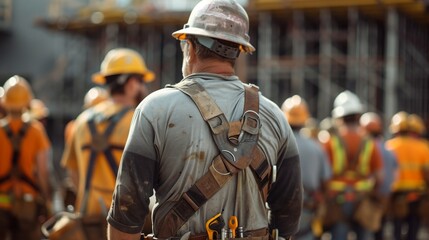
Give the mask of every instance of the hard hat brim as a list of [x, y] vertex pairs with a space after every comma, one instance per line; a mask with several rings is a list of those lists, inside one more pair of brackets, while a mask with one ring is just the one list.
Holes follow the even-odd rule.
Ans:
[[[100, 73], [96, 73], [92, 75], [92, 82], [96, 84], [103, 85], [107, 84], [106, 83], [106, 79], [104, 75]], [[143, 79], [145, 83], [149, 83], [153, 81], [154, 81], [156, 75], [155, 74], [155, 73], [149, 70], [143, 74]]]
[[107, 84], [106, 83], [106, 80], [104, 75], [100, 73], [96, 73], [92, 75], [92, 82], [96, 84], [103, 85]]
[[224, 34], [219, 33], [219, 35], [213, 36], [213, 33], [207, 31], [203, 29], [193, 27], [189, 27], [173, 32], [172, 35], [173, 37], [179, 40], [184, 40], [186, 37], [186, 35], [193, 35], [202, 36], [220, 39], [223, 40], [236, 43], [241, 45], [244, 51], [244, 52], [251, 53], [255, 51], [255, 47], [249, 43], [243, 40], [237, 40], [237, 36], [231, 36]]

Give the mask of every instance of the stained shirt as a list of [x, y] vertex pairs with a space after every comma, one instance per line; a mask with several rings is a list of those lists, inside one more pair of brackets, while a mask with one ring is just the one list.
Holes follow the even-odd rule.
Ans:
[[[140, 231], [148, 211], [149, 198], [155, 188], [157, 203], [153, 212], [153, 225], [155, 236], [162, 217], [169, 209], [209, 168], [213, 159], [219, 152], [207, 124], [203, 119], [194, 102], [185, 94], [174, 88], [164, 88], [153, 93], [144, 99], [135, 112], [117, 180], [112, 206], [108, 216], [108, 223], [123, 232], [136, 233]], [[260, 116], [261, 126], [258, 144], [267, 157], [271, 165], [278, 165], [277, 180], [272, 186], [268, 199], [272, 211], [271, 222], [274, 227], [278, 227], [281, 236], [290, 236], [297, 230], [302, 201], [299, 158], [295, 139], [291, 130], [278, 106], [260, 94]], [[193, 234], [206, 233], [205, 222], [221, 211], [226, 223], [231, 214], [237, 216], [239, 224], [245, 231], [268, 228], [269, 221], [267, 211], [251, 169], [248, 168], [240, 172], [198, 210], [177, 232], [178, 237], [189, 231]], [[201, 84], [223, 112], [229, 121], [238, 121], [243, 114], [244, 98], [244, 85], [236, 76], [226, 77], [213, 74], [193, 74], [187, 78]]]

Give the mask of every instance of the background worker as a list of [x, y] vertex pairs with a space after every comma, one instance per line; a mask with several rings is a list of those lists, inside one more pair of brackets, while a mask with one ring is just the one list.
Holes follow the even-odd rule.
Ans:
[[147, 68], [143, 59], [139, 53], [131, 49], [120, 48], [110, 50], [106, 55], [102, 63], [100, 72], [93, 75], [94, 83], [106, 86], [109, 92], [110, 98], [82, 112], [74, 122], [74, 130], [63, 154], [62, 164], [69, 172], [77, 190], [75, 209], [86, 219], [96, 219], [96, 224], [83, 224], [88, 239], [106, 239], [106, 220], [107, 210], [111, 203], [111, 197], [113, 192], [117, 170], [127, 137], [134, 110], [137, 104], [136, 98], [140, 93], [141, 85], [154, 79], [154, 74]]
[[[123, 155], [108, 220], [109, 226], [109, 239], [140, 239], [140, 232], [148, 212], [149, 198], [155, 188], [157, 202], [153, 214], [153, 233], [160, 238], [180, 237], [192, 239], [198, 236], [202, 238], [220, 238], [221, 228], [239, 237], [242, 233], [250, 239], [268, 239], [269, 229], [278, 229], [280, 238], [288, 239], [297, 231], [302, 201], [302, 196], [299, 157], [294, 136], [280, 108], [259, 93], [256, 88], [242, 83], [235, 74], [234, 63], [240, 52], [252, 53], [255, 49], [249, 42], [248, 30], [249, 24], [247, 12], [234, 0], [202, 0], [194, 7], [184, 28], [172, 34], [180, 41], [183, 53], [182, 71], [184, 78], [180, 84], [156, 91], [144, 99], [135, 112], [129, 138]], [[270, 220], [265, 205], [265, 194], [272, 174], [277, 176], [269, 191], [267, 201], [271, 211]], [[237, 216], [237, 224], [227, 224]], [[224, 150], [220, 152], [218, 145], [224, 146]], [[195, 92], [185, 94], [187, 90]], [[243, 118], [243, 125], [238, 121]], [[258, 165], [259, 171], [254, 171]], [[206, 120], [211, 123], [210, 128]]]
[[[60, 192], [60, 199], [63, 199], [63, 207], [72, 212], [74, 211], [74, 205], [76, 202], [76, 194], [77, 190], [75, 184], [74, 186], [73, 181], [70, 176], [70, 175], [66, 174], [66, 175], [62, 180], [62, 192]], [[105, 101], [110, 99], [109, 93], [104, 87], [98, 86], [94, 86], [88, 90], [84, 97], [83, 102], [83, 106], [81, 107], [85, 110], [95, 106]], [[64, 134], [64, 141], [67, 145], [71, 142], [72, 136], [75, 129], [75, 119], [68, 121], [65, 127]]]
[[392, 206], [393, 212], [394, 234], [395, 240], [402, 240], [402, 230], [405, 225], [408, 229], [406, 239], [411, 240], [417, 239], [418, 232], [420, 227], [421, 219], [419, 212], [420, 200], [421, 195], [427, 191], [429, 184], [429, 148], [424, 142], [410, 135], [409, 130], [409, 114], [403, 111], [397, 113], [391, 118], [390, 131], [393, 137], [386, 142], [386, 148], [394, 152], [397, 157], [398, 163], [398, 171], [392, 187]]
[[2, 102], [1, 98], [2, 99], [4, 95], [4, 91], [3, 87], [0, 86], [0, 119], [1, 119], [6, 116], [6, 112], [2, 103]]
[[339, 210], [338, 215], [328, 209], [328, 216], [333, 218], [336, 214], [339, 219], [333, 219], [331, 224], [330, 230], [333, 240], [343, 240], [347, 238], [349, 231], [355, 232], [357, 240], [369, 239], [371, 234], [362, 224], [354, 220], [354, 213], [358, 206], [359, 201], [371, 194], [377, 195], [378, 188], [377, 185], [382, 181], [382, 161], [380, 151], [376, 146], [374, 141], [364, 136], [360, 130], [359, 119], [363, 111], [363, 107], [357, 95], [347, 90], [340, 93], [334, 100], [334, 108], [332, 111], [332, 116], [337, 125], [337, 134], [329, 136], [331, 137], [324, 145], [329, 157], [333, 173], [333, 176], [329, 183], [328, 191], [330, 203], [334, 203], [333, 207]]
[[383, 125], [382, 120], [378, 114], [374, 112], [368, 112], [363, 114], [360, 118], [360, 124], [367, 135], [371, 136], [377, 144], [378, 149], [379, 148], [382, 155], [383, 163], [383, 180], [379, 187], [379, 191], [381, 195], [384, 208], [384, 213], [381, 224], [380, 229], [374, 233], [374, 239], [384, 239], [384, 230], [385, 224], [387, 220], [387, 214], [393, 210], [388, 208], [389, 204], [388, 205], [391, 194], [391, 189], [394, 178], [398, 165], [396, 157], [393, 152], [387, 150], [385, 146], [385, 142], [383, 136]]
[[30, 102], [33, 97], [30, 85], [25, 79], [16, 75], [6, 81], [4, 85], [4, 95], [2, 99], [2, 104], [5, 108], [7, 114], [6, 117], [0, 120], [0, 227], [0, 240], [8, 239], [19, 240], [30, 239], [37, 240], [41, 239], [40, 225], [47, 213], [46, 211], [49, 204], [49, 192], [48, 171], [47, 165], [49, 160], [50, 152], [50, 143], [43, 126], [40, 122], [25, 117], [24, 113], [28, 110]]
[[[326, 153], [322, 148], [320, 143], [310, 137], [303, 134], [301, 130], [305, 125], [310, 116], [306, 102], [299, 95], [295, 95], [285, 100], [281, 107], [293, 131], [298, 147], [301, 163], [301, 169], [302, 183], [304, 191], [303, 204], [303, 210], [301, 215], [298, 233], [293, 238], [297, 240], [307, 240], [314, 239], [321, 236], [322, 232], [322, 228], [319, 215], [317, 216], [319, 208], [323, 204], [326, 185], [332, 174]], [[318, 229], [315, 228], [319, 225]]]

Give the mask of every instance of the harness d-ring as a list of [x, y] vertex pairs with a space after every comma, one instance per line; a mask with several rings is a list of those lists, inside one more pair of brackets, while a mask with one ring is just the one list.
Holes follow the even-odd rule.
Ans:
[[223, 176], [231, 175], [232, 173], [228, 171], [227, 173], [223, 173], [216, 169], [214, 165], [214, 161], [213, 160], [211, 166], [212, 166], [214, 171], [219, 174]]

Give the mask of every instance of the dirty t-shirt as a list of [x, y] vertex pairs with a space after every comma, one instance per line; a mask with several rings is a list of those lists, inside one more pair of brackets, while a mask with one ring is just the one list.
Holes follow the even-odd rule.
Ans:
[[[153, 212], [153, 228], [156, 236], [158, 223], [163, 221], [162, 216], [168, 211], [170, 206], [202, 176], [207, 172], [213, 159], [219, 152], [207, 124], [203, 119], [194, 102], [185, 94], [174, 88], [164, 88], [153, 93], [143, 100], [136, 110], [131, 126], [129, 136], [121, 163], [112, 204], [108, 219], [109, 224], [123, 232], [132, 233], [140, 232], [148, 210], [149, 198], [155, 188], [157, 203]], [[280, 229], [280, 235], [288, 237], [296, 231], [301, 209], [302, 193], [298, 152], [294, 136], [280, 109], [271, 101], [260, 95], [260, 110], [261, 129], [258, 143], [272, 165], [277, 165], [277, 180], [272, 186], [268, 199], [272, 212], [271, 224]], [[230, 181], [198, 210], [179, 230], [177, 234], [179, 236], [189, 231], [193, 234], [205, 233], [205, 222], [221, 211], [226, 223], [231, 215], [238, 216], [238, 224], [246, 231], [267, 228], [269, 224], [267, 210], [252, 172], [249, 167]], [[223, 112], [229, 121], [239, 120], [243, 113], [244, 101], [244, 85], [236, 76], [227, 77], [211, 74], [193, 74], [187, 77], [201, 84]]]

